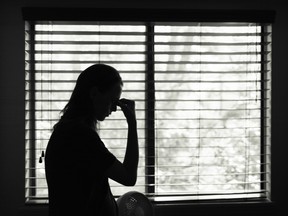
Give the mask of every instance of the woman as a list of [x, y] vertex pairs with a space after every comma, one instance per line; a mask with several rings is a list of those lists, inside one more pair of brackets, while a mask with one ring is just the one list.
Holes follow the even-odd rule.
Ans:
[[[75, 215], [84, 216], [88, 215], [99, 216], [117, 216], [117, 205], [110, 190], [108, 178], [127, 186], [131, 186], [135, 185], [137, 177], [138, 158], [139, 158], [138, 146], [137, 127], [135, 113], [135, 101], [124, 99], [120, 99], [123, 82], [117, 70], [110, 66], [102, 64], [96, 64], [89, 67], [80, 74], [77, 80], [75, 88], [68, 103], [63, 110], [63, 114], [60, 120], [55, 126], [47, 146], [45, 160], [46, 177], [48, 186], [49, 198], [49, 216]], [[96, 125], [98, 121], [102, 121], [114, 111], [116, 111], [116, 106], [121, 107], [128, 124], [128, 133], [125, 157], [122, 164], [112, 153], [110, 153], [97, 134]]]

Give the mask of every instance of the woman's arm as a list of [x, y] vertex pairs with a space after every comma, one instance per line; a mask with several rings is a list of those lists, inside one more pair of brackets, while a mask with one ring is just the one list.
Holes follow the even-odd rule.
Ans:
[[128, 186], [134, 186], [137, 180], [137, 172], [139, 157], [138, 135], [137, 134], [137, 124], [135, 112], [135, 102], [130, 100], [125, 99], [121, 99], [118, 104], [121, 108], [126, 118], [128, 125], [128, 134], [126, 150], [125, 157], [123, 163], [116, 159], [112, 166], [108, 169], [106, 173], [108, 177], [116, 181], [121, 184]]

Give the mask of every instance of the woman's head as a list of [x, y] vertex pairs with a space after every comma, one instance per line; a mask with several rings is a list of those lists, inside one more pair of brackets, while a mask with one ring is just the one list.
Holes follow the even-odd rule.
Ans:
[[114, 68], [110, 66], [103, 64], [94, 64], [83, 71], [79, 76], [77, 80], [76, 85], [74, 89], [70, 99], [68, 103], [63, 110], [63, 114], [62, 118], [65, 119], [83, 118], [90, 123], [93, 123], [97, 121], [103, 121], [112, 111], [116, 111], [116, 103], [120, 97], [123, 83], [118, 71]]

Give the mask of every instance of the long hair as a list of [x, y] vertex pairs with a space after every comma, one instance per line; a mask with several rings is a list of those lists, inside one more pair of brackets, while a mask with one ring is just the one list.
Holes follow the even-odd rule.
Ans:
[[101, 93], [105, 93], [110, 89], [116, 84], [124, 85], [119, 73], [116, 69], [110, 66], [103, 64], [94, 64], [83, 71], [78, 77], [76, 84], [69, 101], [66, 105], [62, 111], [63, 115], [62, 114], [61, 120], [70, 120], [78, 118], [84, 118], [87, 123], [90, 124], [96, 123], [96, 119], [93, 119], [93, 106], [92, 101], [90, 97], [90, 92], [91, 88], [96, 86]]

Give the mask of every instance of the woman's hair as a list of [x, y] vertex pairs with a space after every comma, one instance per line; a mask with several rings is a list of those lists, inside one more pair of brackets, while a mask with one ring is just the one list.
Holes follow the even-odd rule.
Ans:
[[63, 114], [61, 118], [63, 120], [73, 119], [77, 118], [82, 117], [86, 118], [86, 121], [93, 121], [91, 122], [86, 122], [90, 124], [94, 124], [96, 120], [92, 118], [93, 106], [92, 101], [90, 97], [90, 91], [92, 87], [97, 87], [100, 93], [105, 93], [110, 89], [117, 84], [123, 85], [123, 83], [119, 73], [116, 69], [110, 66], [103, 64], [94, 64], [86, 69], [79, 75], [73, 92], [69, 101], [62, 111]]

